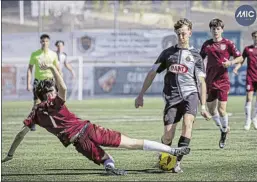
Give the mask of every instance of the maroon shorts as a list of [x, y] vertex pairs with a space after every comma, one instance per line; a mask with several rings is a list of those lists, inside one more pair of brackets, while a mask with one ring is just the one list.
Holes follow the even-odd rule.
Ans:
[[248, 92], [252, 91], [256, 92], [257, 90], [257, 82], [252, 81], [247, 79], [246, 82], [246, 91]]
[[89, 124], [85, 132], [80, 138], [74, 145], [79, 153], [81, 153], [85, 156], [90, 160], [99, 165], [103, 163], [102, 158], [106, 152], [99, 146], [117, 147], [120, 145], [121, 137], [121, 133], [119, 132], [108, 129], [106, 129], [100, 126], [91, 123], [87, 123]]
[[217, 99], [220, 101], [227, 101], [228, 99], [229, 89], [213, 89], [209, 90], [207, 94], [208, 94], [207, 101], [207, 102], [211, 102]]

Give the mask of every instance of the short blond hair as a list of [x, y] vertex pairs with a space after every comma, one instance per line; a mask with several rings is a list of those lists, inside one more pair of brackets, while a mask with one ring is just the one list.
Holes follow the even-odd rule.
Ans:
[[174, 29], [177, 30], [183, 26], [184, 25], [188, 26], [189, 29], [192, 30], [192, 22], [189, 20], [185, 18], [178, 20], [174, 25]]

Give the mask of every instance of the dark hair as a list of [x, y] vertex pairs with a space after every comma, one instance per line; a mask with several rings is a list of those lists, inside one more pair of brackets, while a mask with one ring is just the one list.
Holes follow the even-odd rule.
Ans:
[[188, 26], [189, 29], [192, 30], [192, 22], [185, 18], [178, 20], [174, 25], [174, 29], [176, 30], [180, 28], [184, 25]]
[[252, 38], [253, 37], [255, 33], [256, 35], [257, 31], [253, 31], [255, 32], [252, 32], [251, 36], [252, 34]]
[[47, 99], [46, 93], [47, 94], [49, 92], [53, 91], [53, 86], [55, 86], [55, 81], [52, 79], [46, 79], [48, 80], [43, 80], [39, 82], [35, 89], [35, 93], [38, 98], [42, 101], [48, 100]]
[[50, 36], [48, 34], [44, 34], [40, 36], [40, 40], [41, 40], [46, 38], [50, 40]]
[[222, 20], [215, 18], [217, 19], [212, 19], [209, 24], [209, 25], [210, 30], [212, 27], [221, 27], [223, 30], [224, 26], [224, 22]]
[[55, 46], [58, 46], [59, 43], [62, 43], [64, 46], [64, 41], [60, 40], [58, 40], [57, 42], [56, 40]]

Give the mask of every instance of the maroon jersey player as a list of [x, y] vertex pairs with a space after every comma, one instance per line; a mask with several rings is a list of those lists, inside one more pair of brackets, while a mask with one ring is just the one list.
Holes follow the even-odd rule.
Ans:
[[126, 171], [115, 168], [113, 158], [105, 151], [100, 147], [102, 146], [115, 147], [153, 151], [165, 152], [174, 155], [184, 155], [189, 153], [190, 149], [186, 147], [176, 148], [172, 148], [163, 144], [154, 141], [133, 139], [123, 135], [120, 132], [104, 128], [94, 124], [87, 120], [80, 119], [76, 115], [69, 111], [65, 105], [66, 97], [66, 86], [61, 76], [58, 72], [57, 69], [52, 66], [48, 66], [42, 63], [40, 68], [44, 70], [49, 68], [52, 72], [56, 81], [56, 85], [58, 89], [58, 93], [56, 92], [54, 80], [44, 80], [39, 83], [36, 88], [36, 95], [42, 102], [35, 106], [29, 115], [24, 121], [24, 126], [21, 131], [16, 137], [7, 155], [2, 162], [5, 162], [12, 159], [15, 150], [25, 135], [33, 124], [37, 124], [56, 136], [57, 136], [64, 146], [66, 147], [72, 144], [75, 146], [76, 150], [98, 165], [103, 164], [108, 174], [117, 175], [122, 175], [126, 174]]
[[[243, 53], [243, 57], [244, 61], [247, 57], [247, 65], [246, 84], [246, 91], [247, 93], [246, 98], [245, 109], [246, 117], [244, 129], [249, 130], [251, 126], [251, 122], [253, 121], [254, 128], [257, 129], [257, 98], [255, 105], [253, 114], [253, 118], [251, 118], [252, 105], [253, 93], [257, 91], [257, 31], [253, 31], [252, 34], [253, 44], [245, 47]], [[239, 64], [235, 67], [234, 72], [237, 73], [237, 70], [240, 68], [243, 63]]]
[[[201, 49], [200, 53], [203, 59], [207, 58], [206, 75], [207, 95], [207, 106], [212, 117], [221, 131], [221, 137], [219, 143], [219, 148], [224, 148], [225, 144], [226, 137], [228, 130], [228, 116], [226, 112], [226, 108], [228, 96], [230, 88], [230, 83], [227, 68], [232, 65], [243, 61], [241, 54], [237, 49], [234, 43], [231, 41], [222, 37], [224, 25], [223, 21], [219, 19], [214, 19], [210, 21], [209, 26], [212, 35], [212, 39], [205, 41]], [[231, 55], [234, 59], [231, 61], [229, 61]]]

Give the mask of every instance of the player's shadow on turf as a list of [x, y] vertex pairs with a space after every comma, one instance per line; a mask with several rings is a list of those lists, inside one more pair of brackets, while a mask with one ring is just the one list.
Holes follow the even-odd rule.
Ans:
[[[156, 174], [160, 173], [164, 173], [166, 172], [159, 169], [153, 168], [149, 168], [151, 169], [143, 169], [135, 170], [125, 169], [128, 173], [129, 174], [147, 173]], [[97, 174], [103, 175], [107, 175], [106, 174], [104, 169], [44, 169], [47, 171], [61, 171], [65, 170], [66, 172], [66, 170], [70, 171], [74, 170], [72, 171], [102, 171]], [[88, 172], [90, 173], [86, 173], [89, 174], [96, 174], [94, 173]]]
[[194, 151], [213, 151], [218, 150], [216, 151], [220, 150], [218, 151], [222, 150], [219, 148], [214, 148], [216, 149], [210, 148], [203, 148], [201, 149], [194, 149]]
[[208, 130], [215, 131], [213, 130], [218, 131], [219, 131], [219, 130], [215, 128], [211, 129], [213, 128], [194, 128], [194, 130], [201, 130], [206, 131], [204, 130], [210, 131]]
[[2, 174], [2, 176], [36, 176], [41, 175], [39, 176], [55, 175], [55, 176], [62, 175], [62, 176], [69, 175], [91, 175], [89, 174], [94, 175], [101, 175], [105, 172], [104, 171], [102, 172], [98, 172], [82, 173], [84, 172], [80, 173], [73, 173], [75, 172], [71, 173], [64, 172], [60, 173], [31, 173], [33, 174], [29, 173], [31, 174], [23, 173], [16, 173], [6, 174]]

